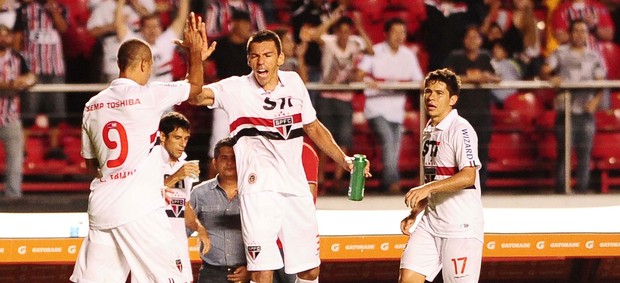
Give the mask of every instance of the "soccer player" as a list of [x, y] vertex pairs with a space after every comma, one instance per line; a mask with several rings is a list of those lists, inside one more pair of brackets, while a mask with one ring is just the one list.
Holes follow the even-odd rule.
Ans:
[[[442, 268], [443, 282], [478, 282], [481, 264], [483, 239], [483, 214], [479, 176], [480, 162], [477, 155], [477, 136], [471, 125], [453, 109], [459, 98], [460, 78], [447, 68], [430, 72], [424, 80], [423, 96], [425, 108], [430, 119], [424, 131], [423, 139], [424, 143], [423, 150], [425, 178], [425, 184], [411, 189], [405, 196], [405, 203], [412, 209], [411, 214], [401, 221], [401, 231], [410, 237], [401, 259], [399, 282], [414, 283], [422, 283], [426, 280], [432, 281]], [[424, 209], [425, 213], [413, 232], [409, 233], [418, 213]]]
[[[156, 146], [153, 151], [160, 155], [162, 159], [162, 172], [164, 177], [164, 181], [167, 206], [166, 207], [166, 213], [175, 234], [183, 250], [187, 250], [188, 244], [186, 233], [186, 227], [193, 231], [198, 231], [198, 240], [203, 243], [203, 248], [202, 253], [207, 253], [210, 247], [210, 241], [206, 230], [202, 224], [198, 221], [194, 210], [189, 202], [193, 176], [198, 176], [200, 172], [198, 164], [186, 161], [186, 155], [184, 151], [190, 136], [190, 123], [185, 116], [177, 112], [168, 112], [161, 118], [159, 126], [161, 145]], [[189, 282], [193, 281], [191, 264], [188, 252], [181, 252], [181, 258], [183, 266], [182, 272], [185, 277], [185, 282]]]
[[[283, 244], [285, 269], [288, 274], [297, 274], [299, 282], [318, 282], [320, 260], [319, 255], [318, 228], [312, 194], [308, 188], [301, 161], [304, 131], [319, 148], [347, 170], [352, 168], [351, 160], [334, 141], [330, 133], [316, 118], [316, 112], [311, 104], [307, 89], [297, 73], [277, 70], [285, 61], [279, 37], [272, 31], [264, 30], [256, 33], [247, 41], [248, 64], [253, 71], [248, 75], [230, 77], [203, 87], [203, 93], [189, 103], [224, 109], [228, 114], [231, 136], [236, 142], [234, 148], [238, 173], [242, 228], [248, 266], [252, 282], [272, 282], [273, 271], [282, 267], [283, 263], [276, 241], [278, 237]], [[370, 176], [369, 167], [365, 167], [366, 176]]]
[[90, 99], [85, 106], [83, 116], [82, 155], [86, 160], [87, 168], [95, 177], [91, 184], [88, 211], [90, 223], [89, 232], [81, 247], [71, 280], [75, 282], [124, 282], [130, 270], [138, 282], [185, 282], [181, 272], [182, 265], [178, 241], [174, 236], [164, 209], [165, 202], [160, 194], [164, 176], [161, 172], [161, 156], [151, 151], [157, 138], [158, 122], [164, 110], [187, 99], [193, 99], [200, 93], [203, 82], [202, 57], [208, 57], [215, 46], [203, 47], [206, 40], [204, 23], [191, 14], [184, 31], [184, 41], [179, 41], [179, 45], [187, 49], [189, 56], [188, 82], [160, 83], [148, 83], [153, 63], [151, 50], [145, 42], [138, 40], [130, 40], [122, 44], [118, 52], [119, 79], [114, 80], [109, 87]]

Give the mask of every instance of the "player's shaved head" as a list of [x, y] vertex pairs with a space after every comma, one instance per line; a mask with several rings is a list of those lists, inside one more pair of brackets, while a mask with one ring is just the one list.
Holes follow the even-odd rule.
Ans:
[[430, 72], [426, 77], [424, 81], [424, 87], [428, 87], [430, 83], [439, 81], [445, 83], [448, 91], [450, 92], [450, 96], [455, 95], [460, 95], [461, 78], [452, 71], [448, 69], [444, 68], [445, 69], [440, 69]]
[[132, 39], [126, 41], [122, 43], [119, 49], [117, 56], [118, 64], [120, 71], [125, 71], [130, 66], [135, 63], [139, 63], [143, 60], [152, 60], [152, 54], [149, 46], [144, 41], [137, 39]]

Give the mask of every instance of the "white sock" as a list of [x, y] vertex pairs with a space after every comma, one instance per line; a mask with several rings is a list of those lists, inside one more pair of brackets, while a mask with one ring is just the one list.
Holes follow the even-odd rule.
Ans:
[[298, 277], [296, 277], [296, 279], [295, 283], [318, 283], [319, 281], [318, 276], [316, 279], [312, 280], [308, 280], [302, 279]]

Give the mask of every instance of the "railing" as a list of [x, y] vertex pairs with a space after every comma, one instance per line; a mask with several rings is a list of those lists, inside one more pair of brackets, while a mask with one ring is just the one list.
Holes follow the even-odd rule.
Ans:
[[[555, 89], [560, 93], [562, 92], [570, 96], [570, 89], [599, 89], [620, 88], [620, 80], [604, 80], [573, 82], [566, 82], [562, 83], [558, 86], [553, 86], [548, 81], [535, 80], [531, 81], [505, 81], [498, 83], [472, 84], [463, 84], [462, 89], [537, 89]], [[30, 92], [65, 92], [69, 93], [80, 92], [91, 92], [95, 93], [106, 88], [109, 84], [40, 84], [33, 87]], [[570, 158], [571, 151], [570, 126], [570, 98], [565, 101], [565, 123], [566, 131], [565, 153], [566, 157], [565, 176], [566, 180], [570, 180], [571, 169]], [[360, 91], [366, 89], [366, 83], [340, 84], [307, 83], [306, 85], [309, 90], [345, 90]], [[422, 82], [401, 83], [393, 82], [378, 83], [378, 89], [401, 90], [420, 90], [422, 86]], [[421, 116], [419, 128], [420, 133], [424, 126], [424, 108], [421, 100], [419, 112]], [[571, 182], [567, 181], [564, 189], [568, 194], [571, 190], [570, 188]], [[420, 166], [420, 180], [423, 180], [423, 166]]]

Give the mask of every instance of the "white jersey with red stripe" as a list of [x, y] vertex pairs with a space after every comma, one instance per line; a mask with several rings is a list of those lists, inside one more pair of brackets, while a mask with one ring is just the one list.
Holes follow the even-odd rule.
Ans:
[[478, 156], [478, 138], [473, 128], [468, 121], [458, 115], [457, 110], [453, 110], [434, 128], [429, 122], [424, 130], [423, 143], [423, 152], [425, 176], [425, 182], [436, 181], [450, 178], [463, 168], [468, 167], [477, 167], [477, 172], [474, 186], [453, 192], [441, 193], [433, 193], [428, 197], [429, 202], [424, 215], [420, 223], [433, 235], [444, 238], [475, 238], [483, 241], [483, 213], [478, 169], [482, 168]]
[[310, 101], [307, 89], [298, 74], [294, 72], [278, 71], [279, 83], [273, 91], [265, 91], [256, 81], [253, 73], [243, 76], [235, 76], [207, 85], [215, 93], [215, 101], [212, 108], [222, 108], [227, 112], [231, 136], [236, 142], [234, 147], [239, 181], [239, 194], [247, 194], [265, 191], [271, 191], [300, 196], [305, 196], [310, 194], [301, 160], [303, 144], [303, 126], [316, 120], [316, 113]]
[[[188, 177], [174, 184], [171, 192], [167, 191], [167, 195], [170, 201], [165, 208], [169, 220], [174, 234], [181, 246], [186, 251], [188, 246], [188, 241], [186, 231], [185, 218], [186, 204], [189, 203], [190, 193], [192, 186], [192, 182]], [[187, 155], [184, 152], [176, 162], [170, 162], [170, 156], [166, 149], [161, 144], [154, 147], [153, 152], [161, 155], [162, 167], [161, 167], [164, 179], [178, 171], [186, 162]], [[191, 266], [188, 252], [181, 252], [180, 256], [184, 267]], [[182, 272], [189, 283], [193, 280], [191, 268], [183, 268]]]
[[190, 86], [187, 82], [159, 83], [152, 83], [142, 86], [131, 80], [122, 78], [112, 81], [110, 87], [102, 91], [87, 102], [83, 113], [82, 134], [82, 156], [86, 159], [98, 159], [101, 177], [93, 180], [90, 187], [91, 191], [88, 210], [91, 227], [99, 229], [111, 228], [124, 224], [165, 205], [160, 191], [163, 186], [163, 175], [161, 171], [161, 158], [159, 154], [153, 154], [152, 150], [157, 136], [159, 120], [164, 111], [188, 98]]

